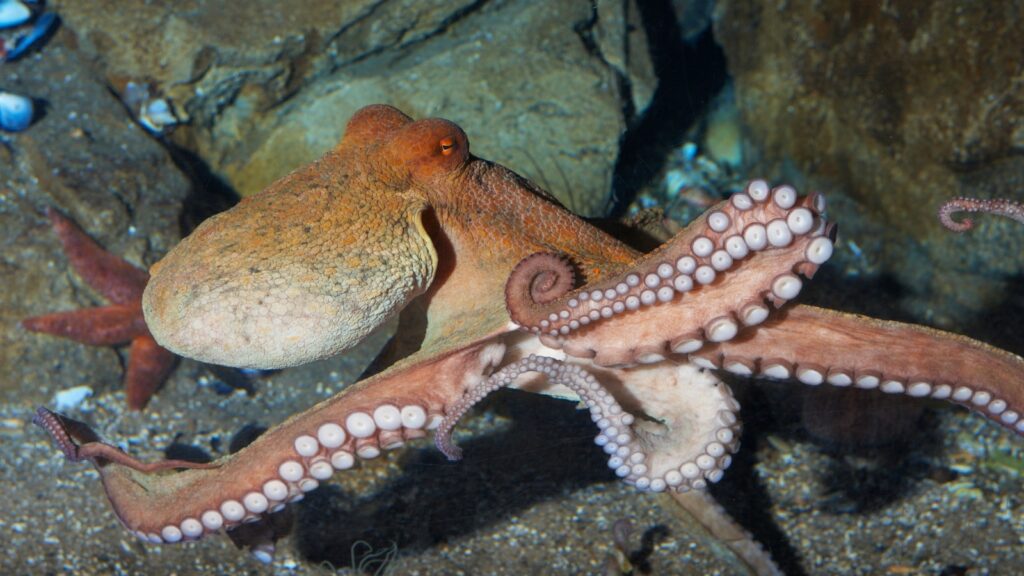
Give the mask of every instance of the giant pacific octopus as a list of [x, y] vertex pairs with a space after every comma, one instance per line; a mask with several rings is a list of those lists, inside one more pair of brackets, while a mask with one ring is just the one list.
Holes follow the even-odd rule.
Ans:
[[790, 302], [832, 253], [836, 227], [826, 220], [824, 197], [757, 180], [707, 212], [658, 249], [643, 255], [569, 212], [539, 188], [504, 167], [470, 155], [467, 136], [456, 124], [439, 118], [414, 121], [395, 108], [377, 104], [354, 114], [337, 148], [204, 223], [154, 267], [142, 301], [147, 323], [156, 341], [176, 353], [215, 364], [276, 369], [327, 357], [348, 349], [393, 317], [399, 316], [395, 363], [269, 430], [241, 451], [204, 465], [172, 460], [146, 464], [103, 442], [80, 423], [41, 408], [36, 418], [72, 461], [90, 459], [98, 469], [118, 519], [137, 536], [152, 543], [188, 541], [275, 513], [339, 471], [436, 430], [437, 446], [453, 460], [461, 455], [449, 436], [461, 414], [496, 387], [508, 386], [583, 402], [599, 431], [596, 439], [615, 474], [640, 490], [695, 495], [721, 478], [739, 444], [739, 406], [719, 375], [723, 373], [943, 399], [962, 405], [1020, 434], [1024, 432], [1024, 359], [965, 337], [924, 327], [844, 313]]

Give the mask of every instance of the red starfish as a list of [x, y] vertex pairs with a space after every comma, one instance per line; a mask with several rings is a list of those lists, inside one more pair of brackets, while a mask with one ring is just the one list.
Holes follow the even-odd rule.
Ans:
[[43, 315], [24, 319], [21, 324], [28, 330], [64, 337], [92, 346], [113, 346], [131, 342], [130, 357], [125, 378], [127, 405], [134, 410], [141, 410], [169, 374], [176, 356], [156, 343], [146, 326], [141, 305], [143, 291], [149, 279], [148, 273], [102, 248], [73, 221], [50, 207], [47, 214], [62, 243], [64, 251], [72, 267], [87, 284], [110, 301], [111, 305]]

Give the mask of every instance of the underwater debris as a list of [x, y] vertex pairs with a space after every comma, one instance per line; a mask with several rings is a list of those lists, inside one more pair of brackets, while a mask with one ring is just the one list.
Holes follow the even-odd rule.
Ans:
[[712, 156], [702, 153], [698, 144], [692, 141], [688, 141], [672, 152], [667, 162], [667, 170], [656, 188], [638, 195], [636, 201], [630, 208], [630, 214], [652, 207], [662, 207], [667, 215], [675, 221], [688, 221], [697, 214], [724, 198], [742, 189], [746, 181], [730, 164], [717, 162]]
[[957, 498], [960, 500], [977, 500], [984, 499], [984, 493], [971, 482], [968, 480], [962, 480], [949, 483], [945, 485], [946, 489]]
[[606, 562], [605, 572], [607, 576], [619, 576], [633, 574], [634, 568], [629, 558], [630, 552], [630, 546], [629, 542], [635, 527], [632, 521], [626, 518], [622, 518], [613, 523], [611, 530], [612, 531], [613, 549]]
[[661, 207], [669, 218], [677, 222], [688, 222], [714, 204], [742, 190], [748, 179], [744, 176], [745, 158], [742, 125], [732, 86], [727, 84], [715, 98], [704, 115], [696, 120], [686, 134], [686, 139], [666, 157], [661, 179], [640, 192], [629, 209], [630, 213], [653, 207]]
[[54, 396], [54, 401], [55, 409], [64, 412], [76, 409], [88, 398], [92, 396], [94, 392], [90, 386], [85, 385], [81, 385], [59, 391]]
[[11, 132], [16, 132], [24, 130], [29, 127], [32, 122], [34, 115], [34, 106], [31, 99], [20, 95], [0, 91], [0, 130]]
[[359, 574], [370, 574], [374, 576], [383, 576], [388, 573], [391, 563], [398, 554], [398, 546], [397, 542], [392, 541], [387, 545], [378, 549], [365, 540], [360, 540], [353, 543], [350, 549], [350, 560], [352, 568]]
[[[10, 37], [0, 37], [0, 62], [9, 62], [17, 59], [28, 53], [50, 35], [58, 23], [58, 17], [53, 13], [44, 13], [39, 16], [28, 30]], [[27, 129], [31, 125], [35, 115], [35, 107], [32, 99], [18, 94], [0, 91], [0, 131], [17, 132]], [[0, 29], [18, 27], [32, 20], [32, 10], [21, 0], [0, 0]]]
[[162, 135], [171, 127], [181, 122], [175, 113], [169, 100], [162, 98], [154, 98], [148, 84], [132, 82], [128, 82], [125, 87], [122, 100], [136, 118], [139, 124], [149, 132], [158, 135]]
[[20, 33], [9, 39], [0, 39], [0, 62], [8, 62], [13, 61], [27, 54], [33, 49], [39, 46], [56, 29], [59, 19], [55, 13], [42, 13], [35, 21], [30, 29], [26, 32]]

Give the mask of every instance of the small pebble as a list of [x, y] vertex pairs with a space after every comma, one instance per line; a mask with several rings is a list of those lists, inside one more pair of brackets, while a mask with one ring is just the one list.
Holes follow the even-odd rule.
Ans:
[[87, 398], [93, 396], [93, 389], [85, 384], [57, 392], [54, 397], [55, 411], [68, 411], [76, 408]]

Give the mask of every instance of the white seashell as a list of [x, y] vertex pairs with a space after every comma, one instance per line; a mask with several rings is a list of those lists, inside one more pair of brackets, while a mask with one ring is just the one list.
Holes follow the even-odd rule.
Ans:
[[0, 28], [5, 28], [17, 26], [22, 24], [29, 20], [31, 16], [31, 12], [27, 6], [19, 0], [0, 0]]
[[56, 410], [64, 412], [76, 409], [88, 398], [93, 395], [93, 389], [87, 385], [82, 385], [59, 391], [54, 396], [53, 400]]
[[158, 134], [163, 132], [165, 128], [172, 126], [178, 123], [178, 119], [174, 114], [169, 103], [163, 99], [148, 100], [142, 107], [139, 114], [139, 122], [150, 132]]
[[679, 170], [670, 170], [665, 174], [664, 181], [665, 192], [672, 198], [680, 189], [689, 184], [690, 181], [686, 174]]
[[10, 131], [14, 132], [24, 130], [30, 125], [34, 115], [34, 107], [31, 99], [18, 95], [5, 92], [0, 92], [0, 130]]

